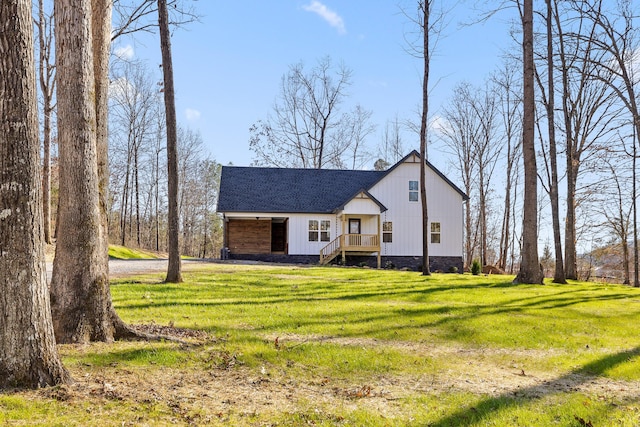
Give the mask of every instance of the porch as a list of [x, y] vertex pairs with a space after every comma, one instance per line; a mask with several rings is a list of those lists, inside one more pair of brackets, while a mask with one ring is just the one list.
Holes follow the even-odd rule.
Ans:
[[[342, 233], [335, 239], [320, 250], [320, 264], [325, 265], [329, 263], [340, 255], [344, 264], [347, 255], [368, 255], [377, 254], [377, 267], [381, 268], [380, 221], [380, 215], [351, 215], [341, 214]], [[361, 233], [361, 221], [365, 220], [369, 223], [374, 223], [377, 230], [377, 234], [365, 234]]]

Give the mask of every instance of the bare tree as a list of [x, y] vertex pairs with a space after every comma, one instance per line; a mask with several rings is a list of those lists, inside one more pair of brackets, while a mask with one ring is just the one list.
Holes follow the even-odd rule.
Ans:
[[627, 197], [629, 190], [628, 185], [631, 180], [622, 173], [631, 168], [620, 167], [620, 158], [614, 158], [613, 161], [609, 159], [606, 160], [606, 165], [610, 175], [608, 188], [608, 192], [603, 192], [604, 200], [600, 200], [599, 204], [601, 212], [605, 219], [603, 223], [603, 227], [611, 231], [620, 243], [622, 255], [623, 284], [630, 284], [629, 240], [630, 234], [632, 206]]
[[175, 99], [172, 58], [167, 7], [167, 0], [158, 0], [158, 11], [160, 34], [160, 43], [162, 55], [162, 63], [164, 82], [164, 92], [167, 139], [168, 195], [168, 234], [169, 258], [166, 282], [177, 283], [182, 281], [181, 270], [179, 232], [178, 193], [179, 189], [178, 174], [177, 131], [177, 123], [175, 107]]
[[[142, 157], [144, 150], [151, 150], [160, 107], [157, 87], [146, 67], [140, 62], [123, 61], [114, 63], [112, 69], [111, 98], [111, 130], [112, 150], [119, 154], [120, 170], [124, 165], [124, 171], [120, 171], [122, 176], [117, 187], [119, 194], [119, 208], [120, 241], [122, 245], [128, 244], [127, 231], [132, 229], [135, 222], [135, 233], [129, 233], [129, 237], [135, 237], [134, 241], [140, 248], [142, 236], [141, 194], [142, 180], [141, 174], [145, 164], [151, 164], [154, 160], [144, 161]], [[155, 187], [155, 181], [147, 187]]]
[[434, 0], [418, 0], [416, 13], [412, 13], [402, 10], [405, 16], [412, 22], [414, 29], [412, 36], [414, 40], [407, 39], [407, 51], [421, 61], [423, 70], [421, 86], [421, 102], [418, 110], [420, 118], [420, 127], [410, 122], [406, 124], [415, 130], [419, 128], [418, 133], [420, 140], [420, 146], [419, 153], [421, 157], [420, 176], [420, 193], [422, 216], [422, 245], [423, 249], [422, 264], [422, 275], [430, 275], [429, 255], [430, 227], [428, 213], [428, 204], [426, 188], [426, 163], [428, 159], [428, 146], [429, 82], [431, 56], [433, 49], [437, 44], [438, 38], [445, 23], [446, 12], [443, 7], [434, 12]]
[[513, 282], [535, 284], [543, 282], [543, 273], [540, 266], [538, 254], [537, 189], [537, 171], [535, 147], [535, 113], [533, 45], [534, 41], [533, 30], [533, 0], [524, 0], [521, 11], [523, 34], [523, 134], [522, 140], [524, 165], [524, 193], [522, 239], [521, 260], [519, 272]]
[[387, 120], [383, 129], [381, 141], [378, 147], [378, 153], [379, 159], [383, 160], [383, 164], [391, 165], [396, 163], [403, 158], [406, 154], [402, 138], [402, 124], [397, 114], [392, 120]]
[[207, 253], [212, 254], [221, 248], [220, 236], [220, 218], [214, 214], [217, 200], [221, 168], [219, 164], [203, 155], [203, 141], [201, 135], [188, 129], [180, 128], [178, 134], [178, 147], [180, 154], [180, 165], [179, 170], [181, 186], [180, 197], [180, 216], [182, 220], [182, 253], [192, 256], [204, 257]]
[[478, 222], [480, 234], [480, 261], [483, 266], [488, 264], [488, 234], [489, 199], [491, 191], [493, 174], [503, 147], [497, 140], [497, 104], [495, 96], [496, 89], [489, 84], [485, 89], [476, 91], [469, 99], [472, 112], [477, 118], [478, 128], [477, 138], [472, 139], [473, 160], [477, 165], [477, 169], [479, 204], [479, 215]]
[[418, 19], [421, 25], [423, 40], [422, 56], [423, 60], [422, 103], [420, 133], [420, 190], [422, 213], [422, 245], [423, 249], [422, 264], [422, 275], [430, 275], [429, 250], [428, 251], [430, 231], [429, 227], [428, 202], [426, 188], [427, 134], [427, 127], [429, 100], [428, 88], [429, 80], [429, 68], [430, 54], [429, 35], [432, 30], [429, 21], [432, 4], [432, 0], [422, 0], [418, 2], [419, 15]]
[[465, 232], [465, 258], [467, 267], [478, 256], [482, 265], [489, 264], [489, 233], [490, 199], [493, 186], [493, 175], [503, 148], [498, 132], [498, 121], [499, 113], [496, 95], [499, 87], [490, 82], [484, 89], [477, 89], [464, 82], [457, 85], [449, 105], [445, 107], [443, 116], [444, 124], [440, 129], [442, 139], [455, 158], [455, 167], [459, 171], [466, 194], [470, 196], [477, 195], [469, 200], [466, 211]]
[[[152, 0], [113, 0], [114, 20], [112, 34], [112, 41], [121, 36], [140, 32], [155, 32], [158, 25], [158, 6], [156, 2]], [[168, 23], [171, 27], [179, 27], [194, 22], [198, 21], [199, 17], [195, 8], [189, 5], [187, 0], [167, 0]]]
[[442, 140], [448, 148], [454, 159], [454, 166], [458, 171], [465, 193], [470, 197], [465, 210], [465, 240], [464, 244], [465, 260], [465, 267], [468, 268], [475, 257], [478, 246], [477, 217], [473, 218], [473, 211], [478, 211], [472, 208], [477, 180], [477, 164], [474, 160], [474, 141], [478, 139], [481, 131], [481, 126], [469, 100], [471, 96], [470, 85], [466, 83], [460, 83], [454, 88], [453, 95], [443, 112], [444, 125], [439, 130]]
[[182, 221], [181, 232], [182, 236], [181, 243], [182, 252], [192, 254], [198, 250], [193, 250], [199, 241], [196, 230], [200, 222], [201, 206], [203, 183], [199, 181], [202, 177], [200, 167], [200, 160], [203, 154], [203, 142], [201, 134], [190, 129], [179, 127], [178, 130], [177, 149], [179, 154], [178, 171], [178, 176], [181, 186], [178, 197], [178, 207]]
[[38, 16], [37, 20], [38, 40], [38, 50], [39, 54], [38, 63], [39, 84], [42, 97], [43, 131], [43, 172], [42, 176], [44, 235], [45, 243], [52, 244], [51, 223], [51, 156], [52, 134], [52, 120], [55, 108], [54, 96], [55, 86], [55, 65], [52, 57], [53, 51], [53, 16], [46, 13], [43, 0], [38, 0]]
[[166, 139], [166, 120], [161, 110], [157, 116], [157, 121], [156, 134], [154, 140], [152, 165], [153, 176], [151, 189], [153, 193], [153, 201], [154, 217], [153, 221], [154, 237], [154, 247], [156, 251], [160, 251], [160, 184], [161, 170], [167, 170], [167, 167], [161, 168], [161, 152], [167, 148], [164, 142]]
[[375, 126], [370, 121], [372, 114], [372, 110], [366, 110], [358, 103], [351, 112], [343, 114], [340, 120], [339, 128], [332, 138], [329, 155], [331, 159], [330, 163], [338, 165], [342, 169], [361, 169], [370, 161], [372, 156], [367, 147], [367, 139], [375, 130]]
[[354, 140], [340, 140], [331, 136], [340, 128], [339, 106], [346, 96], [346, 92], [351, 83], [352, 71], [342, 64], [335, 67], [330, 57], [321, 58], [315, 67], [307, 71], [302, 63], [290, 66], [288, 73], [282, 77], [279, 96], [273, 107], [273, 116], [268, 116], [266, 120], [254, 123], [250, 129], [250, 147], [255, 154], [254, 160], [256, 164], [282, 167], [287, 166], [318, 169], [329, 166], [340, 167], [342, 154], [348, 146], [353, 146]]
[[[611, 130], [610, 122], [618, 115], [612, 104], [612, 92], [605, 81], [612, 77], [603, 69], [598, 69], [597, 63], [602, 59], [602, 54], [595, 49], [595, 25], [586, 21], [586, 15], [579, 12], [574, 16], [569, 16], [569, 10], [559, 10], [560, 3], [554, 2], [554, 12], [558, 66], [562, 83], [561, 90], [566, 163], [565, 171], [567, 184], [566, 199], [564, 265], [566, 279], [578, 279], [577, 250], [578, 237], [577, 222], [577, 210], [580, 206], [580, 178], [588, 169], [589, 163], [598, 158], [599, 154], [606, 145], [607, 135]], [[565, 30], [568, 23], [573, 25]], [[567, 18], [563, 22], [562, 15]]]
[[550, 163], [549, 167], [550, 171], [548, 179], [548, 191], [550, 199], [552, 215], [552, 224], [554, 240], [555, 265], [553, 279], [554, 283], [559, 283], [566, 284], [560, 229], [559, 199], [558, 184], [557, 148], [555, 131], [556, 127], [555, 120], [555, 92], [554, 69], [553, 28], [554, 22], [553, 13], [552, 0], [545, 0], [546, 4], [546, 55], [547, 77], [547, 90], [545, 95], [545, 88], [536, 69], [536, 76], [539, 83], [546, 111], [548, 138], [549, 147], [548, 152]]
[[637, 147], [640, 142], [640, 110], [637, 104], [637, 90], [638, 78], [633, 71], [637, 61], [637, 51], [639, 43], [638, 30], [634, 26], [636, 18], [632, 10], [632, 3], [628, 0], [622, 0], [616, 4], [618, 10], [603, 11], [604, 4], [602, 0], [590, 0], [582, 2], [572, 1], [574, 9], [590, 20], [598, 31], [592, 34], [594, 48], [601, 52], [600, 59], [596, 63], [598, 70], [604, 70], [604, 74], [598, 74], [594, 76], [606, 83], [615, 93], [631, 116], [634, 130], [634, 136], [632, 148], [632, 179], [634, 184], [632, 189], [634, 250], [634, 287], [640, 287], [637, 211], [637, 199], [638, 195], [636, 185], [637, 181], [636, 170]]
[[516, 205], [515, 197], [517, 194], [518, 160], [521, 156], [521, 148], [520, 139], [517, 135], [521, 124], [521, 97], [517, 94], [521, 91], [517, 83], [516, 61], [507, 61], [499, 71], [495, 73], [492, 79], [498, 90], [498, 107], [502, 123], [503, 133], [503, 138], [505, 142], [505, 182], [504, 205], [497, 266], [507, 272], [508, 254], [513, 242], [510, 236], [514, 233], [512, 220], [515, 212], [514, 206]]

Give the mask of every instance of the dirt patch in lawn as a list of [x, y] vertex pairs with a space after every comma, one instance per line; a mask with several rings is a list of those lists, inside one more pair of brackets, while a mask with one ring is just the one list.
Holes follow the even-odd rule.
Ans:
[[[342, 379], [328, 378], [311, 373], [302, 378], [286, 370], [296, 366], [249, 368], [238, 362], [235, 355], [224, 352], [215, 340], [204, 335], [189, 336], [184, 330], [162, 327], [158, 332], [175, 335], [177, 339], [192, 340], [192, 344], [183, 345], [182, 351], [192, 351], [210, 355], [210, 360], [205, 367], [161, 368], [152, 366], [124, 367], [115, 363], [105, 368], [76, 364], [69, 368], [75, 380], [75, 384], [24, 393], [33, 398], [50, 398], [68, 403], [87, 404], [100, 406], [107, 401], [120, 401], [135, 405], [159, 405], [169, 412], [170, 422], [198, 425], [257, 415], [267, 418], [271, 415], [312, 411], [328, 411], [332, 408], [340, 408], [344, 411], [360, 409], [391, 418], [407, 416], [403, 398], [452, 392], [466, 392], [489, 397], [515, 397], [532, 400], [551, 394], [581, 392], [616, 401], [635, 401], [640, 395], [640, 381], [619, 381], [577, 374], [555, 375], [546, 372], [526, 371], [516, 366], [497, 366], [488, 356], [492, 349], [472, 349], [403, 342], [392, 342], [363, 338], [320, 337], [287, 335], [277, 339], [282, 349], [306, 342], [313, 342], [368, 348], [385, 346], [419, 355], [456, 356], [465, 364], [454, 370], [444, 370], [421, 375], [381, 375], [369, 378], [366, 382], [350, 383]], [[101, 352], [106, 344], [90, 344], [86, 350]], [[529, 357], [543, 357], [543, 352], [533, 351]], [[132, 347], [146, 344], [131, 343]], [[73, 348], [63, 346], [62, 351]]]
[[499, 355], [499, 360], [518, 359], [543, 359], [554, 355], [567, 354], [559, 350], [488, 348], [473, 348], [415, 342], [397, 341], [390, 341], [359, 337], [305, 336], [290, 334], [284, 334], [280, 336], [266, 336], [265, 339], [272, 341], [278, 340], [278, 345], [283, 347], [315, 342], [358, 347], [365, 349], [386, 347], [419, 356], [461, 360], [463, 364], [460, 368], [417, 377], [413, 376], [385, 378], [389, 385], [397, 385], [399, 390], [424, 393], [450, 391], [462, 391], [493, 396], [507, 395], [537, 398], [546, 394], [572, 392], [594, 393], [600, 396], [617, 398], [626, 400], [640, 397], [640, 381], [622, 381], [576, 373], [561, 374], [533, 369], [525, 368], [516, 363], [496, 364], [494, 356]]

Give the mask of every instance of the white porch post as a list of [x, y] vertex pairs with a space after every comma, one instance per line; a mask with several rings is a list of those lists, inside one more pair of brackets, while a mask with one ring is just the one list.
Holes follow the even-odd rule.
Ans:
[[379, 214], [377, 217], [377, 220], [378, 218], [377, 225], [378, 252], [377, 257], [377, 268], [380, 269], [381, 267], [381, 250], [382, 244], [381, 246], [382, 241], [381, 236], [381, 219]]
[[342, 224], [341, 245], [342, 252], [341, 254], [342, 260], [342, 264], [345, 265], [346, 263], [346, 255], [345, 248], [346, 240], [345, 242], [346, 220], [346, 216], [344, 213], [342, 216]]

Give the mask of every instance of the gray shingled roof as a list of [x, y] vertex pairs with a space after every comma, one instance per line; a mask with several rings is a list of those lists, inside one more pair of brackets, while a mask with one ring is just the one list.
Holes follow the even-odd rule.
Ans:
[[347, 202], [362, 189], [367, 189], [385, 175], [385, 171], [362, 171], [346, 170], [270, 168], [223, 166], [218, 204], [218, 212], [259, 212], [282, 213], [330, 213]]
[[[419, 154], [414, 150], [388, 170], [384, 171], [272, 168], [223, 166], [217, 211], [222, 212], [306, 213], [331, 213], [346, 204], [362, 190], [368, 190], [386, 175], [401, 164], [410, 156]], [[426, 165], [459, 193], [464, 201], [470, 198], [427, 160]]]

